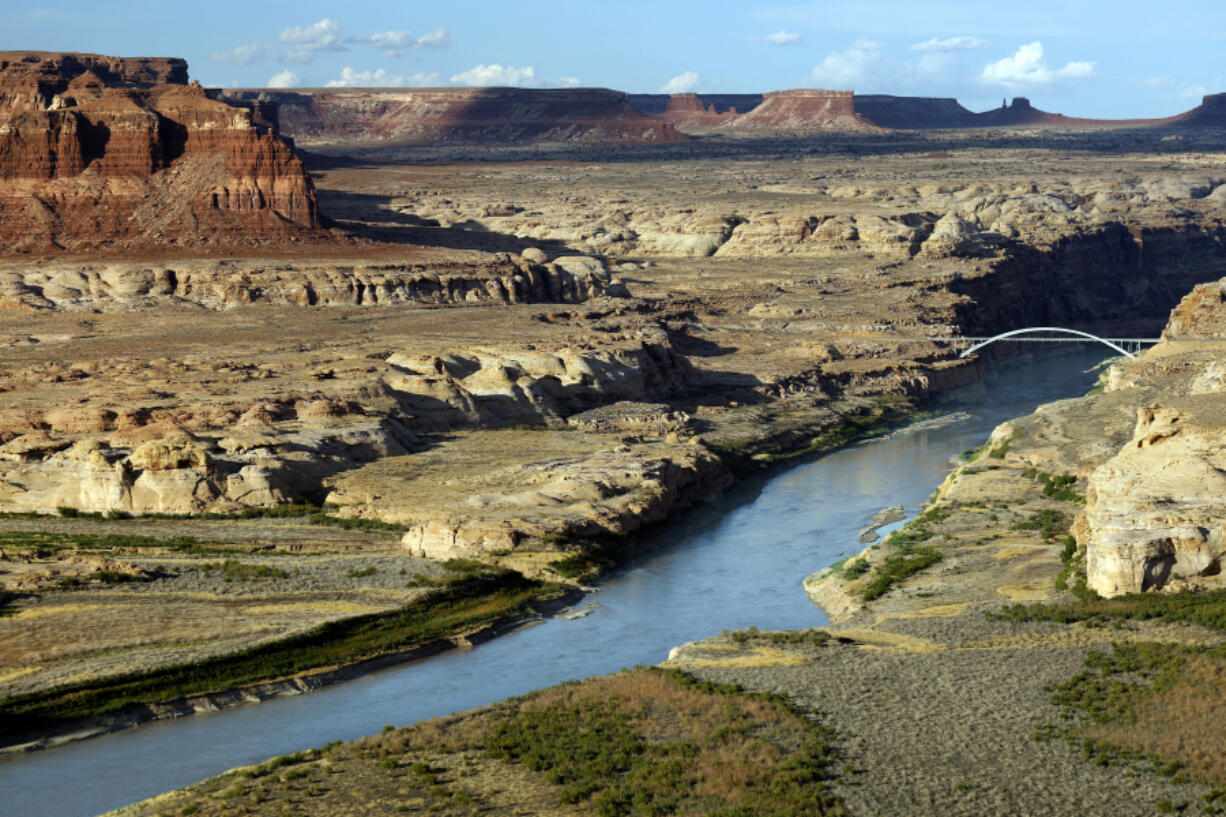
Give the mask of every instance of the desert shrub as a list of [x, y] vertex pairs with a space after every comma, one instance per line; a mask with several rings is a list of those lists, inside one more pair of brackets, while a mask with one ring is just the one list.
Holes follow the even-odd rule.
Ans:
[[289, 575], [286, 570], [268, 565], [240, 562], [234, 559], [227, 559], [221, 562], [201, 563], [198, 568], [207, 575], [211, 575], [215, 571], [219, 572], [223, 581], [253, 581], [263, 579], [287, 579]]
[[537, 771], [559, 788], [558, 798], [562, 803], [588, 804], [596, 815], [751, 815], [760, 816], [842, 814], [842, 805], [828, 787], [835, 755], [829, 733], [775, 696], [747, 694], [738, 688], [694, 680], [680, 673], [651, 668], [631, 670], [606, 678], [553, 688], [527, 697], [514, 707], [501, 710], [482, 742], [484, 751], [492, 757]]
[[1071, 520], [1068, 516], [1058, 511], [1046, 508], [1033, 513], [1029, 518], [1016, 522], [1010, 528], [1014, 530], [1031, 530], [1038, 531], [1045, 540], [1050, 541], [1059, 536], [1067, 533]]
[[909, 577], [941, 561], [943, 557], [938, 550], [930, 548], [919, 548], [907, 547], [897, 553], [891, 554], [876, 567], [871, 579], [861, 592], [862, 599], [871, 601], [884, 595], [897, 584]]
[[868, 571], [870, 566], [867, 560], [862, 556], [845, 565], [843, 569], [843, 575], [852, 579], [859, 577]]

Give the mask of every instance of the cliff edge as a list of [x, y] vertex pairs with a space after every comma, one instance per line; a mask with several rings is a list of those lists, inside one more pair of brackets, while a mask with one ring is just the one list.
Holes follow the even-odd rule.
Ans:
[[171, 58], [121, 58], [96, 55], [0, 51], [0, 253], [118, 250], [173, 246], [254, 245], [310, 238], [321, 225], [314, 187], [303, 165], [284, 141], [253, 123], [251, 112], [210, 99], [198, 83], [187, 84], [187, 62]]

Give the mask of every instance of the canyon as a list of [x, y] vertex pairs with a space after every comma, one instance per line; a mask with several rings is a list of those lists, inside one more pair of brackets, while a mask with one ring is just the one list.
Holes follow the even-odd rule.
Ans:
[[[935, 653], [1003, 634], [952, 628], [1012, 600], [1057, 600], [1058, 546], [989, 522], [987, 503], [1068, 515], [1088, 586], [1102, 594], [1214, 587], [1226, 541], [1220, 525], [1220, 353], [1223, 313], [1226, 170], [1219, 94], [1177, 118], [1110, 124], [1043, 113], [1021, 98], [1001, 110], [972, 115], [955, 102], [806, 89], [749, 95], [631, 95], [600, 89], [205, 89], [189, 81], [183, 60], [4, 51], [0, 56], [0, 542], [0, 695], [11, 703], [271, 647], [339, 623], [393, 614], [443, 588], [509, 575], [576, 590], [612, 561], [651, 546], [654, 527], [721, 496], [738, 479], [803, 453], [818, 454], [907, 420], [931, 399], [970, 386], [1017, 348], [997, 345], [968, 360], [937, 338], [1047, 325], [1171, 341], [1110, 369], [1101, 394], [1055, 404], [997, 430], [984, 456], [956, 467], [933, 506], [984, 504], [985, 514], [950, 518], [944, 558], [966, 573], [922, 572], [868, 604], [862, 590], [882, 572], [889, 551], [869, 545], [859, 577], [840, 568], [815, 574], [806, 587], [850, 640], [926, 655], [934, 635], [906, 622], [930, 618], [949, 630]], [[1085, 508], [1057, 504], [1026, 471], [1075, 477]], [[727, 639], [678, 651], [676, 665], [711, 672]], [[9, 742], [36, 748], [49, 734], [22, 728]]]

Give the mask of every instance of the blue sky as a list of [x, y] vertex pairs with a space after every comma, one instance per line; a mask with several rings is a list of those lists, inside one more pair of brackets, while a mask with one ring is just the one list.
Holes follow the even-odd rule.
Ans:
[[0, 49], [75, 50], [127, 56], [182, 56], [188, 60], [192, 77], [208, 85], [305, 87], [330, 85], [521, 85], [529, 87], [596, 86], [636, 92], [682, 91], [747, 92], [800, 87], [847, 88], [858, 92], [955, 97], [975, 111], [997, 106], [1005, 96], [1024, 95], [1045, 110], [1081, 116], [1133, 117], [1170, 115], [1198, 104], [1202, 94], [1226, 91], [1226, 2], [1185, 0], [1172, 6], [1128, 0], [1030, 0], [1025, 5], [942, 0], [883, 2], [844, 0], [781, 3], [629, 1], [599, 6], [574, 0], [453, 0], [449, 2], [302, 2], [286, 5], [221, 0], [183, 4], [160, 2], [97, 3], [48, 1], [33, 9], [0, 10]]

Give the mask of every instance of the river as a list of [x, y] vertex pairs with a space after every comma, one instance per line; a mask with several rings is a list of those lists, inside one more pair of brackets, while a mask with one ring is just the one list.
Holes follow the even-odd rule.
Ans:
[[522, 628], [468, 651], [454, 651], [303, 695], [141, 726], [124, 732], [0, 761], [0, 813], [25, 817], [87, 817], [272, 756], [377, 732], [386, 724], [401, 725], [486, 704], [560, 682], [663, 661], [672, 646], [753, 624], [763, 629], [801, 629], [827, 624], [826, 616], [808, 600], [800, 584], [805, 576], [861, 548], [856, 538], [874, 513], [886, 506], [903, 505], [911, 516], [945, 476], [952, 456], [980, 444], [998, 422], [1030, 412], [1039, 403], [1086, 392], [1096, 377], [1086, 371], [1105, 356], [1093, 350], [1004, 367], [990, 375], [976, 392], [941, 408], [968, 415], [949, 426], [912, 430], [854, 446], [738, 486], [714, 506], [700, 509], [658, 532], [659, 548], [621, 568], [575, 608], [597, 605], [590, 615], [572, 620], [558, 617]]

